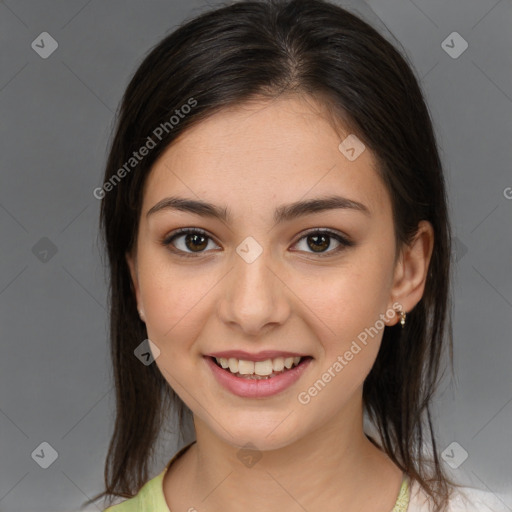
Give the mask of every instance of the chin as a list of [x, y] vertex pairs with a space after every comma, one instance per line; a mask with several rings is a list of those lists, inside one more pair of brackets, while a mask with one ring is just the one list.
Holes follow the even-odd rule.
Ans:
[[260, 451], [265, 451], [276, 450], [287, 447], [295, 442], [302, 437], [300, 427], [293, 422], [282, 421], [286, 418], [286, 414], [282, 414], [278, 417], [266, 418], [261, 418], [257, 421], [250, 417], [243, 418], [242, 415], [234, 421], [229, 422], [228, 433], [216, 424], [213, 430], [216, 436], [220, 437], [226, 443], [238, 449], [247, 449], [249, 445]]

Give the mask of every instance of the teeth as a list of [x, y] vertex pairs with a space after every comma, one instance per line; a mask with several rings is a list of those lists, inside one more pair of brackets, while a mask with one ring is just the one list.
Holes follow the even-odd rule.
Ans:
[[245, 375], [269, 376], [274, 372], [282, 372], [285, 368], [290, 369], [294, 366], [298, 365], [301, 359], [300, 355], [295, 357], [289, 357], [285, 358], [281, 357], [256, 362], [245, 360], [239, 360], [235, 358], [215, 358], [222, 368], [227, 369], [232, 373], [236, 374]]
[[249, 375], [254, 373], [254, 366], [255, 368], [254, 362], [245, 360], [239, 360], [238, 363], [238, 373], [242, 374], [243, 375]]
[[254, 373], [257, 375], [263, 376], [270, 375], [273, 371], [273, 366], [272, 361], [273, 360], [269, 359], [268, 360], [255, 362], [254, 365]]
[[228, 365], [229, 363], [229, 368], [232, 373], [237, 373], [238, 371], [238, 360], [234, 358], [229, 358]]
[[277, 358], [272, 360], [272, 362], [273, 370], [277, 372], [278, 371], [282, 371], [284, 368], [284, 358], [280, 357]]

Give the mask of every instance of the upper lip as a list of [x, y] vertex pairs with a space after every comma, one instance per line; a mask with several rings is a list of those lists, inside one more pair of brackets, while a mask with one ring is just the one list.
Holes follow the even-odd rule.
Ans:
[[225, 359], [233, 358], [252, 361], [263, 361], [269, 359], [274, 359], [280, 357], [286, 358], [289, 357], [309, 357], [305, 354], [293, 352], [270, 350], [261, 351], [257, 353], [252, 353], [240, 350], [227, 350], [229, 351], [224, 351], [206, 354], [206, 356], [217, 358], [227, 358]]

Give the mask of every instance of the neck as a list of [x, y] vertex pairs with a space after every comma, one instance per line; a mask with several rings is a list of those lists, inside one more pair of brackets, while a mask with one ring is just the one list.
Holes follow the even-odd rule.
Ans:
[[[180, 470], [182, 477], [180, 485], [167, 492], [171, 503], [177, 503], [175, 491], [194, 497], [194, 507], [200, 510], [231, 512], [244, 507], [251, 510], [321, 510], [326, 512], [343, 510], [347, 512], [369, 510], [387, 512], [393, 508], [402, 481], [402, 472], [386, 455], [369, 441], [363, 432], [362, 400], [351, 412], [344, 409], [343, 413], [317, 430], [281, 448], [262, 452], [253, 452], [254, 459], [242, 457], [243, 451], [220, 438], [195, 416], [195, 422], [197, 442], [188, 450], [187, 459]], [[185, 510], [193, 509], [189, 500]]]

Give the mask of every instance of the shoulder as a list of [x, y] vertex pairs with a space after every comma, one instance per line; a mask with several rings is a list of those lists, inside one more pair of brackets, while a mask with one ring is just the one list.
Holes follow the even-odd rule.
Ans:
[[170, 512], [163, 491], [163, 482], [165, 474], [171, 465], [193, 445], [197, 441], [193, 441], [180, 449], [171, 459], [163, 470], [155, 477], [144, 484], [136, 495], [118, 504], [107, 508], [102, 512], [144, 512], [148, 511], [155, 512]]
[[[452, 487], [452, 493], [447, 510], [446, 512], [510, 512], [508, 508], [502, 500], [496, 494], [482, 490], [470, 487]], [[410, 488], [410, 503], [407, 512], [431, 512], [433, 509], [431, 502], [426, 494], [417, 482], [413, 482]]]
[[165, 472], [165, 468], [161, 473], [145, 483], [136, 495], [118, 504], [107, 508], [102, 512], [142, 512], [151, 510], [153, 512], [170, 512], [165, 501], [162, 489], [162, 482]]

